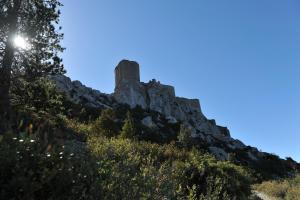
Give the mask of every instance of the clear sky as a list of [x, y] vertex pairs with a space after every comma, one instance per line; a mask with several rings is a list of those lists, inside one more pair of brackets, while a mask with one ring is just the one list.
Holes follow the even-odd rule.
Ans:
[[63, 5], [61, 23], [65, 37], [63, 44], [67, 49], [63, 55], [65, 66], [71, 79], [79, 80], [88, 86], [106, 93], [112, 93], [114, 86], [114, 68], [121, 59], [135, 60], [140, 64], [142, 81], [147, 82], [154, 77], [163, 83], [175, 86], [177, 96], [200, 99], [203, 112], [207, 117], [216, 119], [217, 123], [229, 128], [233, 137], [261, 150], [276, 154], [282, 157], [290, 156], [300, 162], [300, 0], [253, 0], [249, 1], [235, 0], [221, 1], [207, 0], [70, 0], [63, 0]]

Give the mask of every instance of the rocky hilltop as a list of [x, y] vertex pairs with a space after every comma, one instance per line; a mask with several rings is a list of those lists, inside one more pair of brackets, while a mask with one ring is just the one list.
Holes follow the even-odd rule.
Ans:
[[[115, 108], [120, 105], [126, 104], [133, 108], [139, 106], [143, 109], [158, 112], [160, 114], [155, 117], [150, 115], [144, 117], [141, 121], [142, 124], [150, 128], [154, 128], [158, 130], [163, 130], [166, 125], [178, 123], [183, 124], [190, 129], [192, 137], [196, 142], [204, 143], [209, 151], [219, 160], [226, 160], [230, 159], [230, 155], [234, 154], [238, 161], [242, 163], [251, 164], [256, 163], [262, 160], [266, 160], [271, 154], [261, 152], [253, 147], [247, 146], [240, 141], [231, 137], [229, 131], [226, 127], [218, 126], [214, 120], [207, 119], [202, 112], [199, 99], [189, 99], [176, 96], [174, 87], [162, 84], [154, 79], [146, 83], [140, 81], [139, 63], [133, 61], [123, 60], [115, 67], [115, 90], [113, 94], [106, 94], [85, 86], [78, 81], [71, 81], [71, 79], [65, 76], [57, 76], [53, 78], [58, 89], [65, 94], [72, 102], [95, 108]], [[165, 131], [159, 131], [163, 134], [169, 134]]]
[[[115, 69], [115, 91], [113, 95], [117, 102], [128, 104], [132, 108], [133, 108], [139, 105], [144, 109], [148, 109], [156, 111], [163, 114], [172, 122], [180, 121], [190, 128], [192, 132], [192, 137], [199, 138], [213, 144], [215, 140], [221, 141], [222, 143], [226, 143], [226, 147], [233, 149], [244, 149], [246, 146], [241, 142], [231, 138], [229, 130], [225, 127], [220, 126], [216, 124], [215, 120], [208, 120], [201, 111], [200, 101], [197, 99], [189, 99], [175, 96], [175, 88], [172, 86], [162, 84], [154, 79], [146, 83], [140, 81], [140, 77], [139, 64], [134, 61], [122, 60]], [[218, 158], [225, 159], [228, 157], [226, 152], [222, 149], [211, 145], [210, 149]]]

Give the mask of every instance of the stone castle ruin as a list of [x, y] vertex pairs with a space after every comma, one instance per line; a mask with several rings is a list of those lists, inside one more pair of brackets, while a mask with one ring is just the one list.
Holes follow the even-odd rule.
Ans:
[[134, 61], [122, 60], [115, 69], [115, 86], [114, 97], [118, 102], [130, 105], [131, 109], [139, 105], [145, 109], [153, 110], [162, 113], [171, 121], [181, 121], [192, 128], [195, 136], [200, 136], [204, 134], [208, 134], [229, 136], [229, 132], [227, 128], [216, 125], [215, 120], [208, 120], [203, 114], [201, 110], [199, 99], [189, 99], [180, 97], [176, 97], [174, 87], [172, 86], [162, 84], [154, 79], [146, 83], [140, 82], [140, 77], [139, 64]]

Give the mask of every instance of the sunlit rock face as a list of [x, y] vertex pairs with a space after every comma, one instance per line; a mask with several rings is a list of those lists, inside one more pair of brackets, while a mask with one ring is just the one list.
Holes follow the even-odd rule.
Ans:
[[195, 137], [199, 136], [206, 137], [200, 134], [224, 135], [229, 136], [229, 132], [227, 128], [216, 125], [214, 120], [208, 120], [202, 113], [199, 100], [197, 99], [189, 99], [175, 96], [175, 88], [172, 86], [162, 84], [154, 79], [146, 83], [140, 82], [140, 74], [139, 65], [137, 62], [126, 60], [122, 60], [115, 69], [115, 88], [114, 97], [118, 102], [127, 104], [133, 108], [139, 105], [143, 108], [153, 110], [161, 113], [168, 117], [174, 118], [177, 120], [184, 122], [189, 126], [193, 128]]

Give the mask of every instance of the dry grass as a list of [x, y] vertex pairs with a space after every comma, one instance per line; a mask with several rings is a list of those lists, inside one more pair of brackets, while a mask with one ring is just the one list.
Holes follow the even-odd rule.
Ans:
[[300, 175], [297, 175], [295, 178], [291, 179], [282, 180], [274, 181], [270, 181], [264, 182], [260, 184], [255, 186], [255, 190], [262, 192], [273, 197], [277, 199], [295, 200], [299, 200], [300, 198]]

